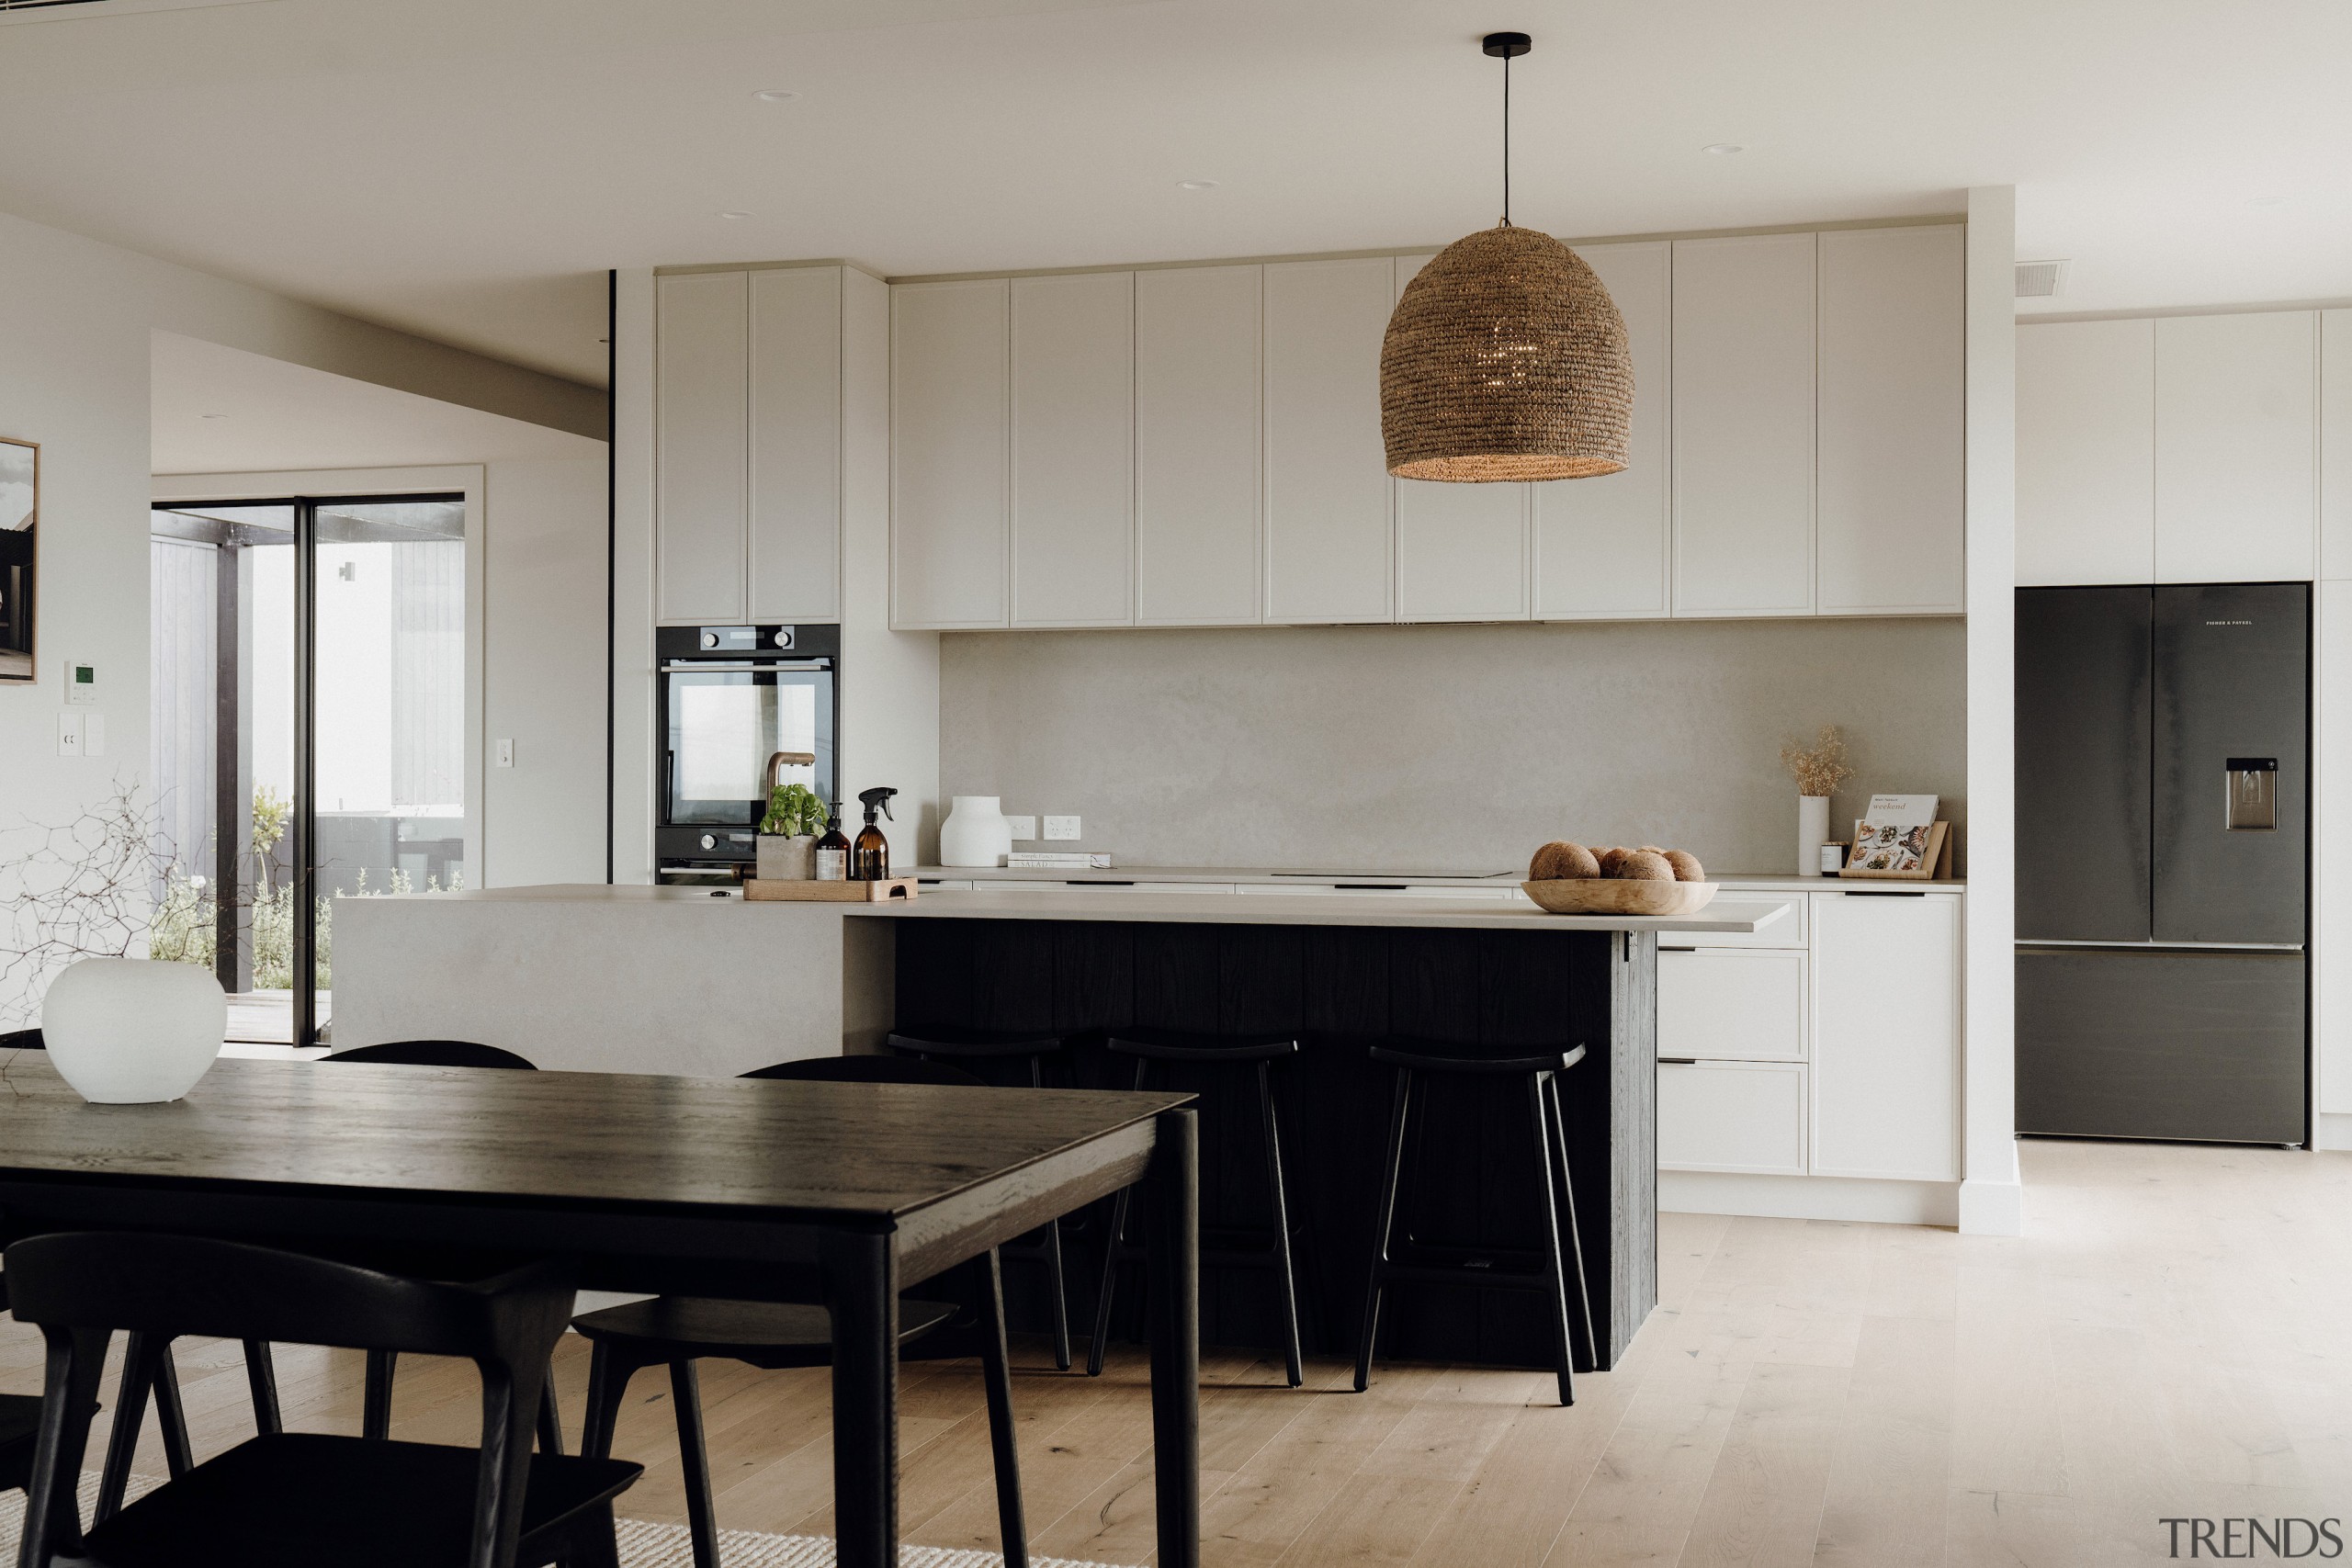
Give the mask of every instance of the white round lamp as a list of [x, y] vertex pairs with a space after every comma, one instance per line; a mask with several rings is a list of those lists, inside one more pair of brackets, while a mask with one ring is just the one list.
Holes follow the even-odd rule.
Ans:
[[211, 972], [187, 964], [139, 959], [87, 958], [72, 964], [51, 984], [43, 1001], [40, 1025], [51, 1065], [85, 1100], [95, 1103], [147, 1103], [179, 1100], [199, 1081], [220, 1052], [226, 1026], [226, 997]]

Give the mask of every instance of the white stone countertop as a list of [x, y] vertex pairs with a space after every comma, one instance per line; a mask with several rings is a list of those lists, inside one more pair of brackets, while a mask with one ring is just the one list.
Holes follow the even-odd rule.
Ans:
[[924, 892], [913, 900], [832, 905], [852, 917], [899, 919], [986, 919], [1509, 930], [1569, 930], [1752, 933], [1788, 917], [1784, 902], [1718, 898], [1702, 910], [1685, 916], [1556, 915], [1528, 903], [1386, 895], [1358, 897], [1329, 894], [1203, 899], [1105, 887], [1095, 891], [1043, 892], [1016, 898], [957, 890]]
[[[1522, 874], [1517, 870], [1453, 874], [1271, 869], [1262, 867], [1123, 866], [1107, 869], [1052, 868], [979, 868], [923, 865], [896, 872], [927, 880], [1044, 883], [1190, 883], [1321, 886], [1353, 884], [1441, 887], [1498, 888], [1516, 886]], [[1908, 882], [1733, 873], [1709, 875], [1708, 879], [1728, 888], [1781, 892], [1829, 890], [1858, 886], [1909, 887], [1940, 891], [1961, 891], [1965, 885], [1962, 879]]]

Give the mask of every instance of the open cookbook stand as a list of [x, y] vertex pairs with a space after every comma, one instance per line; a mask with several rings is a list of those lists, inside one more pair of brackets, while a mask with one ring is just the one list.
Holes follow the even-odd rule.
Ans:
[[1912, 870], [1886, 871], [1859, 869], [1849, 864], [1838, 873], [1839, 878], [1863, 880], [1928, 881], [1948, 879], [1951, 875], [1951, 846], [1949, 823], [1939, 819], [1930, 825], [1928, 840], [1919, 867]]

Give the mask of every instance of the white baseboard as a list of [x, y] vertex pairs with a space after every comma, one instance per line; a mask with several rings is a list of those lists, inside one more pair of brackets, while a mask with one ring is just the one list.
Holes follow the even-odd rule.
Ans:
[[1972, 1179], [1962, 1182], [1959, 1191], [1959, 1228], [1963, 1234], [1996, 1235], [2023, 1235], [2025, 1228], [2025, 1204], [2022, 1182]]
[[2312, 1147], [2317, 1151], [2352, 1151], [2352, 1114], [2319, 1112], [2314, 1115]]
[[1670, 1212], [1945, 1226], [1954, 1226], [1960, 1219], [1960, 1183], [1861, 1179], [1824, 1177], [1746, 1175], [1663, 1170], [1658, 1173], [1658, 1209]]

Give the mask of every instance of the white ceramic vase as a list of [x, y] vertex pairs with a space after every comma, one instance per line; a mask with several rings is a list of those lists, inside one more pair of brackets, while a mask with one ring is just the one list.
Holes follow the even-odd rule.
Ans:
[[1799, 795], [1798, 803], [1796, 874], [1801, 876], [1818, 876], [1821, 869], [1821, 848], [1829, 839], [1828, 824], [1829, 796]]
[[1011, 826], [1001, 811], [1001, 796], [957, 795], [951, 797], [951, 810], [940, 826], [940, 862], [945, 867], [997, 867], [1004, 865], [1012, 845]]
[[146, 1103], [180, 1100], [199, 1081], [220, 1052], [226, 1027], [226, 998], [211, 971], [183, 964], [137, 959], [87, 958], [75, 963], [51, 982], [44, 998], [40, 1024], [51, 1066], [85, 1100], [94, 1103]]

